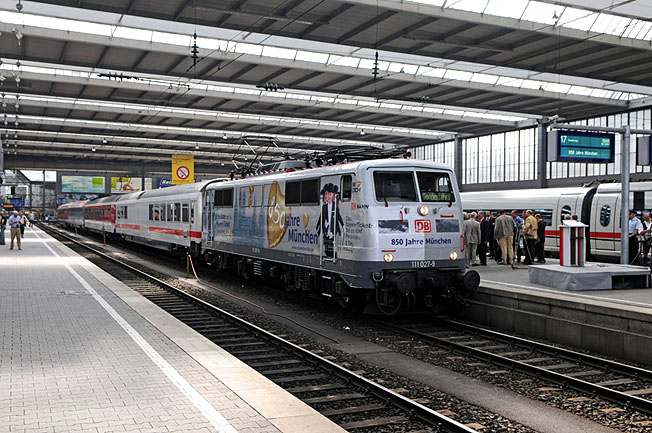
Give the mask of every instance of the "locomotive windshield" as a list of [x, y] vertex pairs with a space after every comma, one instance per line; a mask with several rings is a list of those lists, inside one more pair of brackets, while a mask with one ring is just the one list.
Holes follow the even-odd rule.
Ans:
[[447, 173], [427, 172], [417, 172], [417, 176], [421, 197], [421, 201], [426, 202], [453, 202], [454, 198], [449, 177]]
[[394, 202], [417, 201], [415, 186], [412, 172], [374, 172], [374, 181], [376, 197], [377, 201]]

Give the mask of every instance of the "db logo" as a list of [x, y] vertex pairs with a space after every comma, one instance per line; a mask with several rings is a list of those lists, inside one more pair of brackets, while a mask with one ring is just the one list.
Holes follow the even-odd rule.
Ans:
[[415, 232], [418, 233], [430, 233], [431, 231], [431, 221], [429, 220], [415, 220]]

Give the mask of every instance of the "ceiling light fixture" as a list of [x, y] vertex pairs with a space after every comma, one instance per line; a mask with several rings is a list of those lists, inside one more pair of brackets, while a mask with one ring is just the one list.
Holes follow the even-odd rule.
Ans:
[[363, 128], [360, 132], [360, 135], [363, 136], [366, 134]]

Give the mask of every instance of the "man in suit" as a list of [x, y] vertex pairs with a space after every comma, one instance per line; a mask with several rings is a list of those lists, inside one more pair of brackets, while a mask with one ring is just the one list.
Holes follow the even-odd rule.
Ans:
[[467, 247], [467, 259], [466, 257], [467, 266], [477, 266], [475, 255], [477, 251], [477, 247], [481, 239], [481, 229], [480, 224], [477, 220], [477, 214], [473, 212], [467, 215], [467, 218], [464, 224], [465, 230], [465, 235]]
[[491, 223], [489, 218], [488, 211], [486, 215], [482, 210], [478, 214], [480, 221], [480, 232], [481, 230], [480, 242], [478, 246], [478, 252], [480, 263], [480, 265], [486, 266], [487, 262], [488, 244], [490, 239], [491, 233]]
[[343, 225], [343, 221], [338, 208], [338, 187], [331, 183], [327, 183], [321, 190], [323, 204], [322, 205], [321, 214], [316, 227], [318, 233], [322, 235], [324, 248], [323, 255], [328, 258], [334, 258], [334, 246], [335, 236], [340, 234]]

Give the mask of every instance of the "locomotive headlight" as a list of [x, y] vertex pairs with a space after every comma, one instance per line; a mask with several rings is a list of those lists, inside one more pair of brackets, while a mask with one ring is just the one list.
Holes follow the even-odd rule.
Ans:
[[384, 261], [388, 263], [392, 262], [394, 258], [393, 254], [389, 253], [386, 253], [384, 256]]
[[455, 260], [457, 259], [458, 255], [456, 251], [452, 251], [449, 256], [450, 259], [454, 261]]
[[429, 212], [429, 208], [427, 206], [423, 205], [418, 208], [418, 212], [421, 216], [425, 216]]

